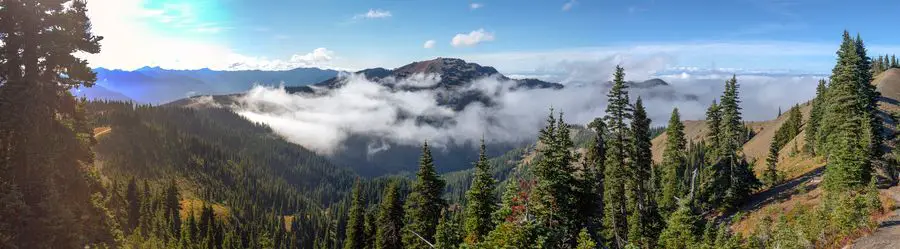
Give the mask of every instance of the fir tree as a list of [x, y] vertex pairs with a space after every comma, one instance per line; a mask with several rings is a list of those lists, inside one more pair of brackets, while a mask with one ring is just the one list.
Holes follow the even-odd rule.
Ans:
[[626, 245], [628, 230], [626, 200], [626, 191], [625, 186], [627, 182], [629, 149], [631, 143], [630, 132], [625, 124], [631, 117], [631, 110], [628, 98], [628, 93], [624, 78], [624, 69], [617, 66], [612, 87], [607, 95], [609, 100], [606, 111], [606, 121], [609, 137], [607, 146], [604, 175], [604, 217], [603, 221], [606, 240], [610, 243], [610, 247], [622, 248]]
[[375, 249], [401, 249], [403, 246], [401, 238], [403, 233], [403, 224], [402, 222], [404, 213], [402, 203], [400, 199], [399, 187], [397, 182], [391, 182], [385, 190], [379, 208], [377, 220], [378, 225], [375, 238]]
[[676, 207], [676, 197], [683, 196], [685, 192], [684, 179], [686, 176], [682, 174], [685, 170], [686, 162], [685, 154], [686, 148], [686, 141], [684, 135], [684, 126], [680, 119], [680, 115], [676, 107], [672, 112], [666, 131], [666, 146], [663, 152], [662, 169], [662, 173], [661, 180], [662, 190], [658, 201], [661, 212], [667, 214], [674, 211]]
[[569, 129], [563, 120], [562, 113], [554, 120], [552, 110], [547, 125], [540, 133], [539, 141], [543, 146], [539, 148], [540, 158], [534, 167], [534, 173], [537, 184], [532, 197], [535, 222], [547, 231], [548, 240], [546, 243], [552, 244], [573, 245], [575, 241], [573, 236], [576, 223], [575, 214], [576, 189], [572, 163], [574, 159], [571, 151], [574, 145], [570, 137]]
[[496, 211], [498, 201], [495, 192], [496, 181], [491, 174], [490, 165], [487, 160], [485, 143], [482, 140], [479, 158], [475, 165], [475, 170], [474, 175], [470, 189], [466, 192], [465, 227], [465, 242], [470, 245], [476, 244], [494, 228], [492, 215]]
[[863, 83], [859, 73], [862, 64], [857, 44], [845, 30], [842, 44], [838, 52], [837, 64], [833, 70], [829, 87], [827, 93], [828, 98], [824, 109], [824, 113], [819, 132], [822, 146], [822, 152], [828, 163], [824, 178], [826, 189], [830, 191], [839, 191], [862, 186], [869, 180], [871, 173], [871, 164], [870, 159], [873, 147], [874, 136], [870, 127], [872, 117], [867, 109], [868, 103], [861, 94], [865, 92], [859, 89]]
[[593, 249], [597, 248], [597, 244], [591, 237], [587, 231], [588, 230], [583, 228], [579, 233], [577, 243], [576, 249]]
[[606, 126], [601, 118], [595, 118], [592, 122], [588, 124], [588, 128], [594, 131], [594, 139], [588, 142], [587, 151], [582, 159], [582, 170], [580, 179], [578, 179], [580, 188], [580, 196], [578, 199], [578, 217], [580, 217], [580, 223], [592, 237], [595, 242], [601, 239], [599, 231], [601, 231], [604, 205], [603, 197], [604, 193], [603, 189], [604, 183], [604, 164], [606, 151], [605, 142]]
[[631, 128], [632, 143], [631, 148], [631, 163], [626, 187], [628, 219], [628, 240], [630, 244], [643, 248], [652, 248], [656, 243], [658, 232], [662, 222], [657, 209], [655, 201], [650, 191], [651, 183], [652, 160], [651, 141], [649, 131], [651, 121], [648, 117], [640, 97], [634, 103]]
[[[445, 183], [436, 172], [430, 150], [427, 143], [423, 143], [422, 155], [419, 162], [420, 167], [417, 173], [417, 179], [412, 187], [412, 191], [408, 197], [405, 205], [406, 215], [406, 230], [403, 234], [403, 242], [406, 248], [417, 248], [426, 249], [430, 248], [429, 243], [433, 243], [437, 224], [441, 214], [441, 210], [446, 206], [445, 201], [442, 196]], [[428, 244], [421, 239], [428, 240]]]
[[671, 249], [693, 248], [696, 243], [697, 225], [699, 221], [699, 217], [697, 216], [689, 205], [687, 201], [681, 201], [677, 210], [669, 216], [666, 227], [662, 232], [659, 239], [659, 248]]
[[809, 118], [805, 127], [805, 140], [804, 151], [809, 154], [813, 155], [817, 154], [817, 149], [818, 140], [817, 142], [818, 131], [823, 114], [825, 101], [826, 81], [822, 78], [818, 83], [816, 90], [816, 97], [812, 100], [810, 114]]
[[141, 201], [138, 195], [137, 185], [133, 176], [129, 181], [127, 188], [127, 196], [126, 198], [128, 202], [128, 222], [126, 228], [126, 232], [130, 233], [139, 226], [140, 217]]
[[445, 210], [438, 223], [435, 239], [434, 248], [439, 249], [453, 249], [458, 248], [462, 241], [462, 237], [461, 230], [458, 224], [451, 213]]
[[365, 214], [363, 206], [365, 202], [361, 194], [361, 185], [358, 179], [354, 185], [352, 193], [351, 205], [345, 233], [344, 245], [343, 249], [363, 249], [367, 246], [365, 243]]
[[721, 109], [719, 105], [714, 100], [707, 110], [706, 115], [706, 126], [708, 130], [706, 139], [709, 149], [709, 160], [710, 164], [718, 160], [719, 156], [720, 144], [720, 127], [722, 120]]
[[780, 175], [776, 167], [778, 162], [779, 150], [774, 140], [770, 146], [769, 152], [768, 156], [766, 160], [766, 169], [763, 173], [763, 178], [762, 180], [767, 186], [772, 187], [780, 183], [781, 182]]

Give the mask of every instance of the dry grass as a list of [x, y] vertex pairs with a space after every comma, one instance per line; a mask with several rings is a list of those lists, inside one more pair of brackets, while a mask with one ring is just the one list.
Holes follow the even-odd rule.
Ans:
[[773, 220], [777, 220], [778, 216], [784, 214], [791, 214], [796, 211], [800, 207], [804, 207], [811, 209], [820, 203], [823, 190], [820, 188], [816, 188], [808, 192], [795, 194], [788, 199], [770, 204], [759, 209], [744, 214], [742, 219], [732, 224], [731, 228], [733, 232], [747, 236], [751, 234], [762, 220], [767, 217]]
[[197, 199], [189, 198], [185, 198], [180, 201], [181, 210], [180, 208], [180, 214], [183, 219], [185, 219], [190, 215], [192, 210], [196, 218], [200, 218], [199, 217], [202, 211], [202, 208], [206, 205], [211, 205], [214, 213], [215, 217], [221, 218], [230, 216], [230, 210], [225, 206], [220, 204], [214, 203], [210, 203]]

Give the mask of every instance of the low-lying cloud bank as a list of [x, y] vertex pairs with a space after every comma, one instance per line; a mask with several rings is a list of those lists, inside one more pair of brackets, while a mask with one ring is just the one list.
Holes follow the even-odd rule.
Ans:
[[[352, 136], [361, 135], [380, 138], [369, 144], [370, 154], [389, 148], [390, 144], [416, 145], [426, 140], [436, 147], [477, 143], [482, 137], [490, 143], [514, 143], [533, 139], [547, 117], [549, 107], [564, 112], [566, 122], [582, 125], [604, 115], [608, 85], [603, 81], [568, 85], [562, 90], [539, 89], [510, 90], [515, 83], [494, 77], [482, 78], [464, 86], [464, 90], [478, 90], [491, 98], [493, 105], [486, 106], [476, 101], [459, 112], [438, 104], [437, 97], [449, 94], [445, 89], [409, 91], [398, 90], [369, 80], [360, 75], [347, 75], [347, 84], [340, 88], [315, 94], [290, 94], [280, 87], [256, 86], [244, 95], [240, 96], [232, 107], [236, 112], [253, 121], [268, 124], [278, 133], [290, 141], [325, 154], [332, 154], [342, 149], [342, 143]], [[664, 125], [673, 107], [678, 107], [684, 119], [702, 119], [707, 106], [721, 94], [725, 80], [731, 77], [731, 73], [711, 72], [702, 73], [682, 71], [656, 76], [669, 82], [670, 86], [641, 89], [631, 88], [632, 101], [641, 96], [655, 125]], [[801, 103], [813, 98], [816, 81], [822, 76], [793, 76], [739, 75], [740, 92], [745, 120], [764, 120], [774, 118], [779, 107], [786, 110], [795, 103]], [[428, 86], [435, 82], [435, 76], [426, 75], [403, 80], [404, 85]]]

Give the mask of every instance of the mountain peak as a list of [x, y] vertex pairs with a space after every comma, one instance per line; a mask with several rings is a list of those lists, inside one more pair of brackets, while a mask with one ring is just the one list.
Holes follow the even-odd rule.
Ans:
[[475, 79], [489, 76], [500, 73], [495, 68], [487, 66], [482, 66], [475, 63], [470, 63], [458, 58], [446, 58], [438, 57], [438, 58], [430, 60], [411, 63], [393, 70], [393, 75], [399, 78], [404, 78], [416, 74], [437, 74], [441, 76], [441, 82], [449, 86], [458, 83], [470, 82]]

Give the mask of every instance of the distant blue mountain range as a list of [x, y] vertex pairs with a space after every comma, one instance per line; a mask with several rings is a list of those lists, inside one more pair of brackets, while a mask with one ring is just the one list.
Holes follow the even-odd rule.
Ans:
[[131, 100], [141, 103], [161, 104], [195, 95], [222, 94], [228, 94], [246, 91], [255, 85], [270, 85], [301, 86], [317, 83], [335, 77], [340, 71], [315, 68], [299, 68], [283, 71], [261, 71], [257, 70], [237, 71], [217, 71], [208, 69], [188, 70], [172, 70], [155, 67], [144, 67], [133, 71], [115, 70], [100, 68], [93, 69], [98, 74], [95, 87], [72, 90], [78, 96], [82, 96], [92, 99]]

